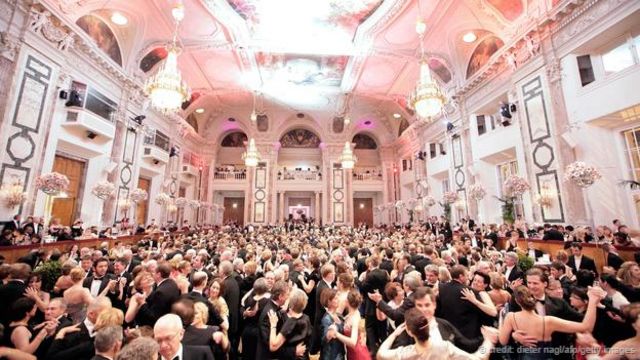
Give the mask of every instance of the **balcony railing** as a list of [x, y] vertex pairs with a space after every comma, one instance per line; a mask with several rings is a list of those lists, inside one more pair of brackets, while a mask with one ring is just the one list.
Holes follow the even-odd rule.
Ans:
[[379, 168], [355, 168], [353, 171], [353, 181], [382, 181], [383, 177], [382, 176], [382, 170]]
[[280, 170], [277, 175], [278, 180], [285, 181], [318, 181], [322, 180], [322, 175], [320, 171], [312, 170]]
[[218, 167], [214, 173], [214, 179], [221, 180], [235, 180], [233, 181], [242, 180], [246, 180], [247, 175], [246, 168], [242, 168], [236, 167], [232, 168]]

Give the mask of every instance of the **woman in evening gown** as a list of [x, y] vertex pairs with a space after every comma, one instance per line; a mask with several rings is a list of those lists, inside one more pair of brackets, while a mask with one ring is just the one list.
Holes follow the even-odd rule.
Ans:
[[346, 345], [347, 351], [347, 360], [372, 360], [366, 345], [366, 337], [363, 325], [361, 328], [361, 317], [358, 309], [362, 302], [362, 297], [358, 291], [352, 289], [347, 296], [347, 304], [348, 314], [345, 318], [344, 323], [344, 334], [337, 331], [336, 325], [332, 325], [330, 328], [330, 336], [333, 336]]

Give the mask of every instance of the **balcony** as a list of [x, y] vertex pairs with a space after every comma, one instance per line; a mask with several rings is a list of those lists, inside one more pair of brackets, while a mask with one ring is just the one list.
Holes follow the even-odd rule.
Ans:
[[198, 176], [199, 172], [198, 168], [195, 167], [195, 166], [188, 164], [184, 164], [186, 165], [182, 165], [182, 172], [181, 170], [182, 175], [190, 177], [194, 177]]
[[144, 144], [144, 146], [142, 158], [152, 162], [155, 165], [164, 164], [168, 163], [169, 159], [169, 153], [153, 145]]
[[231, 181], [242, 181], [246, 180], [247, 176], [247, 172], [245, 167], [235, 166], [231, 166], [227, 167], [217, 167], [214, 173], [214, 180]]
[[305, 170], [297, 169], [295, 170], [281, 170], [278, 172], [277, 179], [280, 181], [322, 181], [322, 175], [320, 171], [316, 170]]
[[356, 167], [353, 171], [353, 182], [357, 182], [383, 181], [382, 168], [373, 167], [367, 168], [360, 167]]
[[67, 116], [64, 123], [61, 126], [70, 130], [75, 129], [80, 131], [76, 132], [79, 137], [93, 139], [97, 138], [99, 139], [110, 140], [114, 138], [115, 134], [115, 128], [114, 124], [96, 115], [89, 111], [79, 107], [67, 108]]

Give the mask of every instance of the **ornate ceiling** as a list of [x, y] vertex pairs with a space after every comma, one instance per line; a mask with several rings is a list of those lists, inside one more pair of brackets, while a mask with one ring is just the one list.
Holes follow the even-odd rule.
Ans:
[[[243, 126], [227, 124], [227, 119], [232, 116], [240, 123], [247, 123], [254, 101], [259, 113], [270, 115], [281, 111], [306, 113], [328, 132], [336, 129], [331, 120], [349, 110], [356, 126], [364, 118], [375, 126], [396, 133], [402, 119], [413, 115], [404, 106], [418, 75], [419, 42], [415, 30], [416, 19], [423, 18], [427, 25], [425, 47], [431, 67], [446, 91], [452, 94], [489, 61], [493, 54], [518, 33], [518, 27], [552, 8], [559, 0], [386, 0], [110, 0], [48, 0], [49, 5], [85, 30], [114, 61], [120, 61], [126, 72], [143, 79], [153, 72], [166, 53], [163, 48], [170, 38], [173, 28], [171, 9], [180, 1], [185, 5], [185, 18], [178, 34], [183, 50], [179, 59], [179, 66], [194, 95], [183, 115], [198, 123], [200, 132], [229, 125], [229, 130]], [[115, 10], [129, 19], [126, 26], [117, 26], [110, 18]], [[477, 36], [473, 42], [463, 42], [463, 36], [471, 31]], [[265, 128], [279, 128], [278, 124], [268, 124]]]

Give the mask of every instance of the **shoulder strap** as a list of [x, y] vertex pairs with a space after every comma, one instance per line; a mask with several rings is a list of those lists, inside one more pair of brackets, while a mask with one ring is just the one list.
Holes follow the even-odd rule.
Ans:
[[516, 315], [515, 312], [514, 312], [512, 317], [514, 322], [514, 329], [517, 330], [518, 330], [518, 328], [515, 316]]

